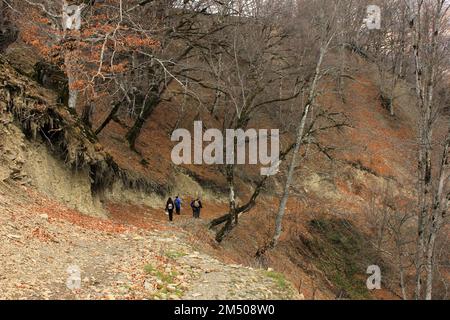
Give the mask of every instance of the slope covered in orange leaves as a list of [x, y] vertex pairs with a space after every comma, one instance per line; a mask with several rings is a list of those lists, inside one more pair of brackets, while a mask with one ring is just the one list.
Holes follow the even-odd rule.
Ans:
[[[52, 219], [62, 219], [82, 228], [99, 230], [108, 233], [121, 233], [131, 227], [140, 230], [157, 230], [170, 234], [176, 229], [187, 233], [190, 242], [197, 248], [230, 263], [240, 263], [254, 267], [272, 268], [285, 275], [305, 298], [394, 298], [398, 296], [394, 271], [388, 271], [392, 281], [386, 284], [386, 289], [374, 295], [364, 290], [365, 268], [379, 258], [375, 253], [363, 250], [362, 244], [368, 247], [372, 236], [376, 231], [371, 223], [372, 212], [383, 203], [382, 195], [387, 189], [402, 207], [413, 199], [415, 155], [415, 112], [405, 83], [402, 89], [402, 98], [398, 100], [396, 117], [391, 117], [381, 104], [374, 74], [369, 63], [349, 53], [348, 58], [352, 65], [354, 78], [346, 80], [343, 92], [338, 92], [331, 77], [322, 83], [319, 104], [331, 112], [345, 114], [349, 126], [340, 130], [325, 131], [316, 137], [321, 144], [330, 148], [331, 160], [312, 146], [301, 151], [308, 155], [297, 167], [284, 224], [284, 230], [279, 247], [262, 258], [254, 258], [258, 248], [266, 244], [273, 234], [274, 222], [285, 177], [283, 173], [270, 180], [255, 208], [241, 216], [239, 225], [220, 245], [214, 242], [214, 232], [208, 229], [208, 221], [227, 212], [227, 186], [225, 177], [217, 166], [175, 166], [171, 160], [171, 151], [174, 143], [169, 140], [175, 126], [192, 130], [194, 120], [201, 119], [207, 127], [220, 127], [220, 123], [205, 109], [189, 103], [182, 112], [179, 97], [159, 104], [145, 125], [136, 146], [138, 152], [130, 150], [124, 137], [131, 120], [123, 110], [119, 115], [122, 123], [112, 121], [99, 136], [99, 143], [121, 169], [133, 174], [136, 179], [142, 178], [154, 184], [153, 194], [140, 195], [139, 200], [147, 198], [152, 201], [133, 201], [134, 197], [120, 199], [122, 190], [117, 191], [118, 197], [104, 197], [103, 202], [108, 219], [104, 220], [84, 216], [74, 211], [59, 208], [57, 204], [38, 200], [31, 210], [47, 215]], [[245, 203], [251, 193], [254, 182], [260, 179], [258, 168], [253, 166], [239, 167], [237, 195], [240, 204]], [[185, 202], [182, 217], [175, 217], [175, 226], [167, 225], [164, 211], [165, 197], [179, 194]], [[200, 223], [192, 223], [188, 206], [189, 199], [201, 192], [205, 208]], [[251, 124], [257, 128], [273, 128], [278, 124], [268, 111]], [[106, 99], [98, 105], [93, 127], [98, 127], [110, 110], [110, 102]], [[343, 276], [334, 273], [331, 265], [341, 268]], [[284, 146], [293, 138], [287, 134], [283, 138]], [[46, 238], [45, 234], [36, 229], [35, 236]], [[356, 252], [359, 256], [347, 255], [348, 251]], [[329, 252], [343, 258], [335, 259]]]
[[[205, 249], [216, 255], [251, 265], [270, 266], [287, 275], [307, 298], [334, 298], [339, 291], [335, 282], [329, 280], [320, 267], [315, 266], [313, 260], [307, 263], [298, 261], [308, 253], [299, 237], [314, 237], [307, 225], [314, 219], [342, 218], [354, 223], [355, 228], [369, 237], [374, 231], [369, 222], [371, 202], [388, 188], [393, 192], [399, 203], [407, 203], [413, 199], [413, 191], [415, 159], [415, 110], [406, 84], [401, 85], [401, 96], [396, 105], [396, 116], [392, 117], [381, 103], [372, 66], [362, 58], [349, 54], [348, 58], [353, 69], [354, 79], [347, 79], [343, 93], [337, 92], [333, 79], [326, 80], [322, 85], [319, 103], [331, 112], [342, 113], [348, 118], [349, 127], [339, 130], [324, 131], [318, 137], [322, 145], [330, 147], [333, 160], [329, 159], [312, 147], [307, 158], [298, 166], [284, 227], [281, 246], [262, 261], [255, 260], [255, 254], [258, 248], [266, 243], [272, 234], [274, 221], [284, 177], [282, 173], [272, 180], [254, 210], [242, 216], [240, 224], [221, 246], [214, 244], [213, 235], [206, 227], [200, 232], [209, 239]], [[100, 136], [101, 142], [120, 164], [144, 175], [165, 186], [176, 184], [176, 173], [181, 172], [190, 176], [204, 188], [205, 192], [212, 189], [226, 199], [226, 182], [222, 173], [213, 166], [191, 166], [177, 167], [172, 164], [170, 154], [174, 143], [170, 141], [170, 136], [180, 112], [180, 101], [175, 100], [160, 104], [146, 124], [137, 144], [139, 154], [129, 150], [124, 139], [125, 128], [117, 123], [111, 123]], [[193, 107], [184, 111], [179, 127], [192, 130], [194, 120], [202, 119], [209, 128], [220, 124], [204, 110]], [[241, 203], [245, 202], [251, 191], [250, 181], [258, 181], [258, 172], [254, 166], [240, 167], [238, 195]], [[205, 219], [217, 217], [227, 212], [227, 204], [212, 197], [205, 201]], [[276, 127], [269, 115], [263, 116], [253, 126]], [[188, 186], [181, 195], [186, 200], [193, 196]], [[392, 297], [396, 294], [388, 290], [378, 296]], [[199, 236], [198, 230], [189, 230], [189, 224], [186, 229]], [[358, 273], [363, 279], [365, 270], [360, 269]], [[290, 141], [290, 137], [286, 136], [283, 141]], [[391, 288], [395, 293], [395, 284]], [[160, 214], [156, 208], [155, 215]]]

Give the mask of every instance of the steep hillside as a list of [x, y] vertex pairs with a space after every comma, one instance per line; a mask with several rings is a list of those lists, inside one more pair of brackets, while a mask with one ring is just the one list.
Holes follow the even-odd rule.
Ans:
[[[213, 232], [207, 229], [207, 223], [193, 224], [185, 215], [174, 223], [198, 250], [232, 263], [239, 263], [254, 267], [272, 268], [286, 276], [306, 298], [368, 298], [373, 297], [365, 288], [365, 269], [381, 259], [376, 253], [360, 251], [361, 260], [349, 266], [343, 251], [358, 250], [347, 246], [363, 238], [369, 243], [373, 231], [369, 222], [370, 203], [372, 198], [389, 187], [397, 197], [406, 200], [412, 196], [411, 189], [414, 148], [410, 147], [416, 129], [411, 125], [414, 116], [408, 108], [407, 87], [401, 89], [407, 94], [399, 104], [399, 110], [394, 120], [382, 106], [369, 64], [358, 56], [349, 54], [348, 59], [352, 60], [354, 79], [347, 81], [342, 98], [333, 88], [332, 81], [323, 85], [324, 94], [320, 101], [332, 111], [346, 114], [350, 128], [321, 134], [321, 143], [332, 150], [332, 160], [315, 150], [297, 169], [294, 195], [289, 202], [282, 241], [278, 249], [262, 259], [255, 259], [256, 252], [269, 238], [272, 233], [278, 198], [284, 178], [280, 175], [272, 181], [255, 209], [243, 215], [239, 226], [220, 246], [215, 243]], [[46, 194], [64, 205], [89, 215], [107, 218], [106, 224], [131, 226], [143, 232], [156, 223], [163, 234], [173, 234], [172, 228], [166, 229], [165, 216], [162, 212], [165, 195], [178, 194], [186, 200], [198, 194], [203, 195], [205, 205], [204, 222], [227, 212], [225, 178], [214, 166], [199, 166], [175, 167], [169, 158], [173, 144], [169, 137], [174, 123], [167, 114], [178, 113], [176, 101], [161, 103], [145, 126], [137, 144], [138, 153], [131, 151], [125, 142], [123, 124], [111, 122], [97, 140], [91, 137], [89, 131], [62, 107], [56, 105], [53, 92], [38, 87], [35, 83], [13, 70], [6, 61], [2, 60], [3, 93], [14, 97], [3, 108], [4, 122], [10, 128], [2, 133], [7, 138], [3, 144], [17, 149], [2, 154], [13, 154], [2, 163], [2, 180], [14, 180]], [[191, 128], [194, 120], [200, 118], [210, 127], [217, 121], [206, 112], [193, 108], [187, 110], [179, 127]], [[239, 193], [243, 199], [250, 193], [248, 182], [258, 179], [258, 171], [250, 167], [244, 167], [239, 175]], [[396, 286], [386, 282], [387, 291], [379, 293], [379, 297], [395, 297]], [[345, 260], [334, 261], [335, 265], [326, 264], [328, 254], [333, 250]], [[104, 110], [94, 121], [94, 127], [101, 123], [108, 110], [109, 101], [105, 101]], [[13, 123], [20, 125], [29, 138], [34, 138], [36, 142], [26, 139]], [[271, 128], [270, 114], [264, 119], [257, 119]], [[342, 247], [329, 239], [344, 237]], [[51, 215], [51, 211], [38, 204], [39, 211]], [[24, 68], [28, 60], [17, 66], [16, 58], [16, 68]], [[321, 225], [330, 226], [321, 231], [316, 228]], [[76, 219], [64, 214], [64, 219]], [[10, 50], [10, 58], [17, 51]], [[32, 99], [36, 103], [23, 103]], [[123, 238], [124, 245], [130, 242]]]
[[[162, 209], [156, 210], [139, 205], [139, 197], [146, 203], [153, 201], [153, 207], [161, 206], [157, 186], [152, 189], [154, 194], [148, 194], [149, 186], [143, 177], [131, 181], [125, 170], [120, 168], [83, 126], [61, 106], [54, 102], [53, 95], [13, 69], [5, 59], [0, 58], [1, 99], [0, 156], [0, 235], [2, 242], [0, 249], [1, 265], [0, 269], [1, 299], [262, 299], [297, 299], [301, 297], [284, 277], [273, 272], [222, 262], [207, 254], [199, 252], [191, 236], [179, 227], [167, 223]], [[123, 190], [117, 194], [114, 183], [119, 183]], [[119, 200], [122, 206], [106, 201], [109, 199]], [[134, 199], [138, 205], [131, 205]], [[188, 218], [185, 224], [192, 224]], [[109, 180], [103, 179], [107, 173]]]
[[[307, 160], [297, 167], [294, 185], [285, 220], [285, 230], [280, 247], [262, 260], [254, 258], [257, 250], [266, 243], [272, 234], [275, 216], [284, 180], [283, 174], [270, 181], [255, 209], [241, 217], [240, 226], [219, 246], [212, 240], [213, 234], [205, 229], [193, 230], [188, 224], [188, 231], [207, 239], [206, 251], [253, 266], [271, 267], [286, 275], [307, 298], [365, 297], [398, 298], [397, 275], [395, 271], [386, 269], [386, 290], [374, 296], [364, 288], [366, 268], [371, 264], [380, 263], [381, 257], [362, 251], [362, 260], [348, 276], [349, 284], [335, 279], [329, 267], [318, 264], [316, 259], [307, 257], [321, 248], [308, 248], [308, 243], [317, 237], [317, 230], [311, 229], [310, 224], [318, 219], [327, 225], [338, 219], [351, 229], [339, 231], [345, 233], [359, 233], [369, 244], [377, 231], [373, 224], [373, 211], [382, 206], [382, 195], [388, 190], [403, 211], [402, 205], [413, 200], [415, 157], [415, 124], [416, 115], [411, 107], [412, 103], [409, 86], [405, 83], [399, 86], [398, 110], [395, 117], [391, 117], [380, 100], [376, 76], [371, 63], [356, 55], [349, 53], [347, 59], [354, 77], [347, 80], [342, 94], [336, 91], [333, 78], [323, 84], [320, 103], [328, 108], [330, 112], [341, 113], [346, 116], [349, 127], [342, 130], [331, 130], [320, 135], [321, 144], [329, 149], [330, 158], [312, 147]], [[171, 194], [180, 194], [185, 200], [196, 195], [200, 190], [191, 188], [201, 184], [206, 200], [205, 220], [219, 216], [227, 211], [225, 201], [216, 202], [227, 197], [225, 177], [213, 166], [187, 166], [180, 168], [172, 165], [170, 159], [171, 148], [170, 135], [173, 123], [167, 115], [179, 112], [177, 101], [160, 104], [145, 127], [137, 145], [140, 155], [129, 151], [123, 138], [123, 127], [116, 123], [112, 124], [102, 133], [100, 140], [112, 154], [128, 155], [125, 166], [139, 168], [148, 177], [155, 175], [174, 190]], [[253, 166], [243, 166], [237, 175], [240, 203], [244, 203], [251, 193], [250, 185], [259, 180], [258, 172]], [[218, 125], [208, 112], [193, 108], [185, 111], [180, 127], [192, 130], [192, 122], [200, 117], [209, 128]], [[255, 122], [253, 126], [277, 127], [269, 111]], [[178, 181], [180, 172], [195, 180], [189, 181], [182, 189], [172, 186]], [[333, 235], [324, 234], [325, 239]]]

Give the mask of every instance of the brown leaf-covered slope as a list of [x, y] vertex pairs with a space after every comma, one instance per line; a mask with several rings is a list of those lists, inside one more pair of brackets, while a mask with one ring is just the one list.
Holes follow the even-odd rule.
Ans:
[[[189, 239], [201, 249], [226, 261], [232, 261], [248, 265], [270, 267], [285, 274], [307, 298], [335, 298], [347, 290], [356, 297], [371, 297], [371, 293], [358, 291], [365, 282], [364, 263], [370, 263], [371, 255], [362, 250], [363, 256], [347, 279], [335, 279], [328, 265], [319, 265], [313, 256], [319, 250], [342, 252], [342, 247], [329, 247], [328, 234], [319, 235], [311, 225], [311, 221], [332, 221], [339, 218], [349, 222], [356, 231], [348, 233], [338, 228], [338, 236], [356, 235], [369, 238], [373, 231], [370, 224], [370, 202], [389, 187], [400, 204], [411, 201], [414, 177], [415, 129], [414, 124], [415, 114], [406, 84], [401, 88], [402, 94], [398, 102], [398, 113], [394, 118], [383, 108], [379, 97], [374, 74], [369, 63], [356, 56], [348, 55], [349, 63], [352, 67], [353, 79], [348, 79], [343, 92], [344, 98], [336, 90], [333, 80], [323, 82], [319, 103], [332, 111], [345, 113], [352, 128], [322, 133], [319, 138], [322, 144], [334, 148], [332, 161], [313, 148], [309, 149], [307, 159], [299, 165], [296, 171], [296, 179], [284, 224], [284, 232], [279, 248], [271, 253], [262, 261], [254, 260], [255, 253], [271, 236], [279, 196], [284, 180], [282, 174], [274, 178], [269, 184], [255, 209], [243, 215], [239, 226], [220, 247], [214, 243], [212, 233], [203, 225], [193, 225], [183, 220], [175, 221], [190, 234]], [[180, 175], [192, 177], [192, 183], [199, 184], [205, 193], [212, 191], [213, 196], [206, 201], [203, 218], [210, 219], [227, 212], [226, 203], [219, 200], [226, 197], [226, 184], [223, 176], [216, 166], [173, 166], [169, 155], [174, 144], [170, 140], [170, 134], [180, 114], [180, 101], [175, 98], [158, 106], [145, 126], [137, 143], [138, 154], [128, 148], [124, 135], [130, 123], [125, 115], [121, 114], [122, 123], [112, 121], [99, 136], [97, 142], [81, 124], [69, 115], [63, 107], [55, 105], [39, 107], [39, 100], [54, 101], [51, 93], [37, 88], [35, 84], [15, 73], [14, 77], [19, 79], [13, 92], [23, 92], [35, 102], [27, 104], [33, 112], [13, 111], [18, 119], [25, 122], [24, 130], [31, 133], [43, 127], [48, 133], [48, 114], [56, 115], [57, 123], [54, 128], [66, 130], [64, 136], [69, 142], [72, 130], [77, 130], [75, 137], [83, 136], [82, 141], [70, 142], [71, 150], [82, 150], [89, 165], [109, 158], [108, 165], [113, 161], [115, 173], [119, 169], [138, 180], [151, 181], [148, 191], [167, 193], [176, 189], [186, 201], [194, 194], [188, 180], [181, 191], [176, 187]], [[110, 217], [142, 229], [147, 214], [159, 221], [166, 219], [161, 213], [162, 203], [154, 208], [147, 208], [145, 213], [127, 204], [109, 203]], [[202, 119], [208, 127], [220, 126], [219, 122], [193, 103], [187, 106], [178, 126], [191, 129], [195, 119]], [[239, 181], [238, 192], [242, 203], [246, 200], [251, 191], [250, 182], [259, 180], [258, 169], [253, 167], [242, 167], [238, 174]], [[93, 122], [95, 129], [109, 113], [110, 101], [105, 101], [97, 106], [98, 112]], [[396, 287], [394, 279], [378, 297], [383, 298], [395, 297]], [[270, 116], [262, 116], [253, 126], [276, 127]], [[10, 92], [11, 88], [2, 87], [0, 82], [0, 92]], [[77, 152], [65, 152], [76, 159]], [[308, 248], [308, 244], [316, 244], [320, 247]], [[9, 103], [3, 107], [14, 111]], [[337, 267], [342, 266], [343, 261], [337, 261]], [[9, 74], [15, 72], [7, 66]], [[33, 121], [27, 120], [31, 113]], [[39, 125], [33, 124], [36, 118]]]

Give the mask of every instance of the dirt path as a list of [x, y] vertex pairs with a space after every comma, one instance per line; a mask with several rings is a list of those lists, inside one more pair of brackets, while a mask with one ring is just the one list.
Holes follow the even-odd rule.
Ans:
[[272, 272], [268, 272], [261, 270], [256, 270], [238, 265], [226, 265], [211, 257], [198, 253], [193, 253], [181, 259], [185, 263], [203, 271], [200, 276], [184, 294], [183, 298], [191, 300], [226, 300], [231, 299], [235, 300], [246, 299], [291, 299], [293, 295], [293, 291], [281, 275]]
[[155, 222], [154, 229], [143, 229], [118, 223], [113, 221], [87, 217], [43, 197], [28, 189], [0, 184], [0, 289], [0, 299], [221, 299], [287, 299], [296, 297], [289, 284], [277, 275], [261, 270], [255, 270], [241, 266], [227, 265], [207, 255], [195, 251], [186, 239], [186, 234], [175, 227]]

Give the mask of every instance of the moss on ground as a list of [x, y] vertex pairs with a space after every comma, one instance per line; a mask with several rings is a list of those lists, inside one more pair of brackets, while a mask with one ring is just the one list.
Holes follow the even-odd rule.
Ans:
[[[170, 295], [176, 295], [179, 299], [184, 295], [184, 290], [179, 287], [176, 283], [176, 277], [180, 274], [176, 271], [167, 272], [163, 270], [157, 268], [149, 264], [144, 266], [144, 271], [148, 274], [160, 281], [160, 285], [157, 288], [157, 292], [153, 293], [153, 298], [157, 297], [158, 298], [166, 299]], [[168, 288], [171, 287], [171, 289]]]
[[266, 274], [266, 276], [272, 279], [276, 282], [280, 289], [285, 289], [288, 287], [288, 283], [284, 275], [284, 274], [273, 271], [267, 271]]
[[380, 261], [364, 235], [357, 230], [351, 222], [341, 219], [317, 219], [309, 221], [309, 229], [313, 237], [309, 239], [301, 238], [304, 244], [314, 265], [322, 271], [333, 284], [337, 297], [341, 298], [356, 299], [371, 299], [370, 293], [366, 286], [365, 278], [369, 277], [365, 273], [368, 266]]
[[177, 251], [167, 251], [166, 253], [165, 251], [165, 256], [171, 259], [175, 260], [179, 258], [181, 258], [187, 255], [186, 253]]

